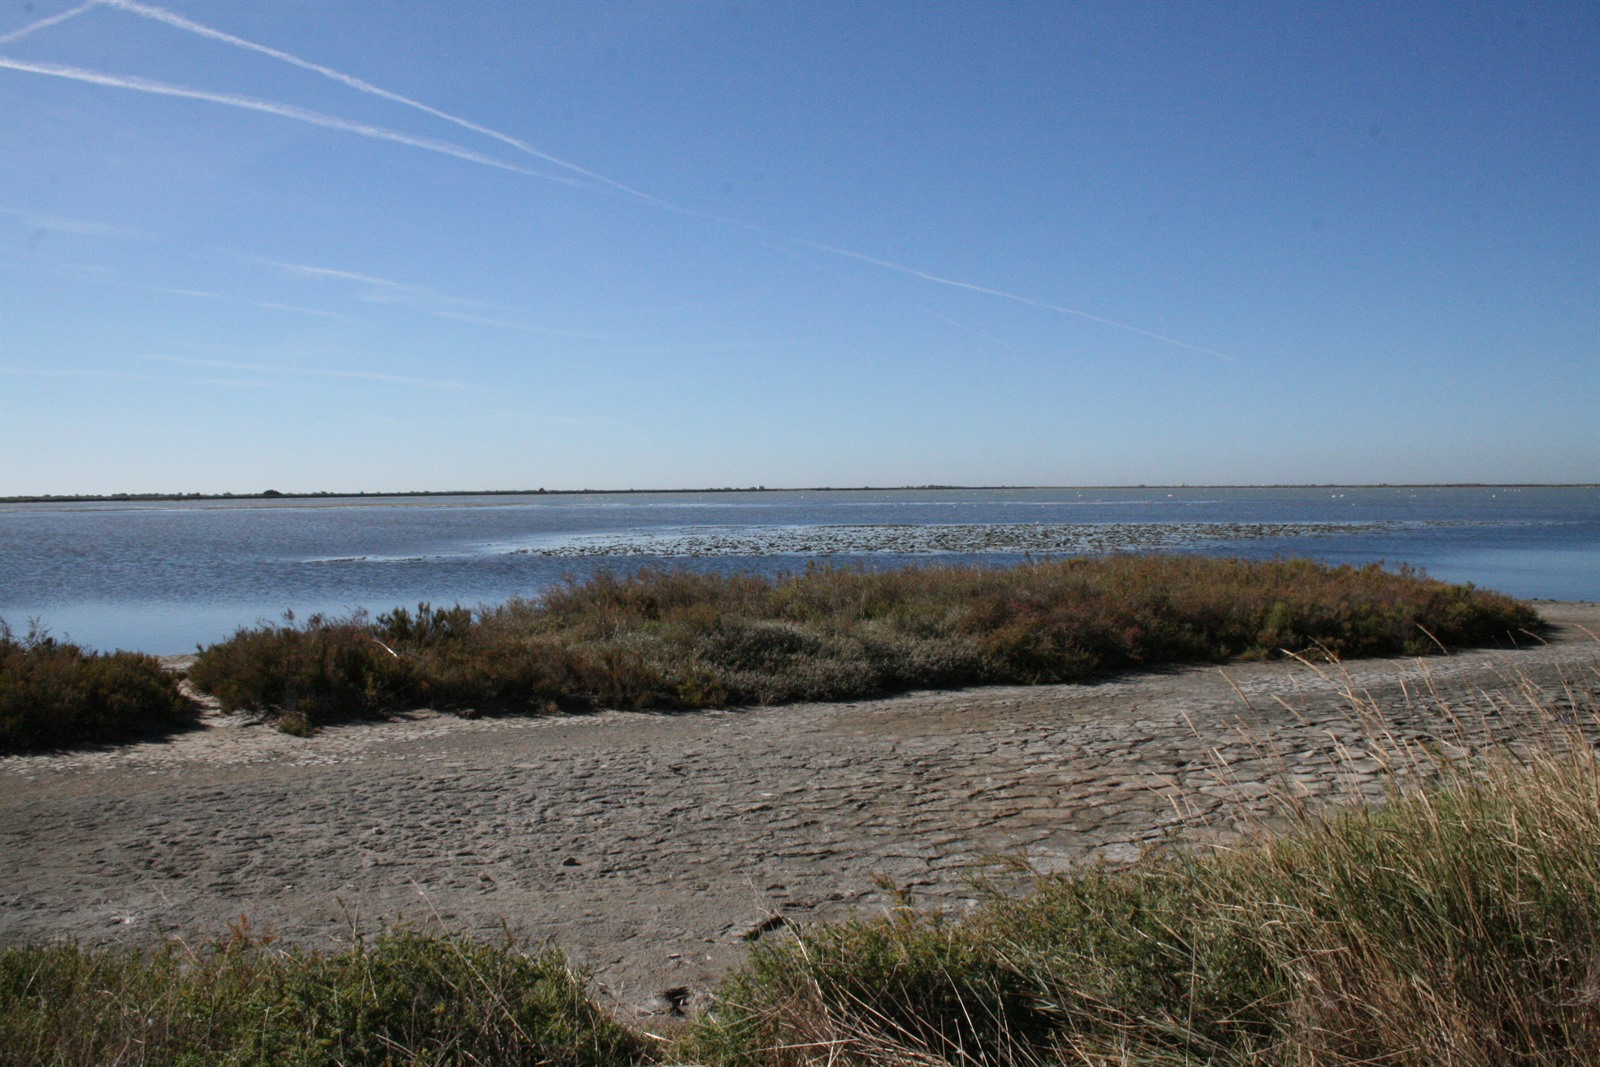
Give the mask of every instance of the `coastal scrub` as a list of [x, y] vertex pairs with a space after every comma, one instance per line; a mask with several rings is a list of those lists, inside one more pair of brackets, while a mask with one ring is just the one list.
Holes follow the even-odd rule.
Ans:
[[119, 740], [158, 730], [179, 728], [193, 720], [193, 706], [179, 691], [176, 677], [151, 656], [126, 652], [92, 653], [36, 630], [21, 638], [0, 621], [0, 752], [14, 752], [95, 741]]
[[538, 598], [478, 609], [432, 607], [256, 627], [202, 650], [189, 674], [195, 686], [218, 697], [224, 708], [296, 714], [312, 725], [332, 718], [424, 706], [462, 711], [701, 707], [853, 699], [918, 688], [1079, 682], [1116, 670], [1287, 654], [1342, 656], [1416, 654], [1523, 638], [1541, 625], [1533, 609], [1502, 595], [1372, 566], [1332, 567], [1301, 560], [1254, 562], [1187, 556], [1127, 555], [1032, 563], [1015, 568], [923, 567], [880, 572], [819, 567], [779, 578], [650, 570], [570, 582]]

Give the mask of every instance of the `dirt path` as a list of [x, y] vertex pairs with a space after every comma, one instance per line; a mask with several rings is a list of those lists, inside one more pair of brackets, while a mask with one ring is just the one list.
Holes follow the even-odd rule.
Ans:
[[782, 917], [801, 924], [875, 910], [887, 902], [880, 878], [952, 907], [970, 900], [973, 865], [1009, 852], [1048, 869], [1095, 859], [1128, 860], [1177, 829], [1220, 833], [1274, 808], [1267, 795], [1276, 781], [1313, 798], [1382, 793], [1384, 779], [1343, 694], [1347, 686], [1369, 693], [1405, 733], [1440, 736], [1437, 689], [1455, 706], [1482, 712], [1511, 729], [1531, 678], [1555, 712], [1593, 706], [1600, 683], [1600, 605], [1544, 604], [1539, 607], [1556, 627], [1547, 646], [1431, 659], [1354, 662], [1346, 674], [1276, 663], [1188, 669], [1090, 685], [919, 693], [888, 700], [671, 716], [615, 713], [561, 719], [468, 721], [422, 713], [389, 723], [342, 726], [305, 740], [223, 718], [170, 740], [101, 752], [0, 758], [0, 942], [70, 936], [95, 944], [169, 934], [216, 936], [243, 913], [255, 929], [318, 944], [398, 918], [490, 935], [500, 930], [561, 945], [622, 1005], [660, 1009], [667, 989], [704, 990]]

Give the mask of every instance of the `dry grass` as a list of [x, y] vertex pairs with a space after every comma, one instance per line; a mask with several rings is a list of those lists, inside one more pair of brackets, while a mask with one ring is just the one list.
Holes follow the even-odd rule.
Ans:
[[1292, 830], [1222, 850], [1178, 851], [1133, 865], [1037, 878], [1026, 896], [999, 898], [963, 920], [907, 908], [887, 918], [813, 930], [796, 944], [763, 947], [721, 990], [722, 1007], [699, 1025], [685, 1049], [692, 1058], [720, 1064], [1081, 1065], [1391, 1065], [1485, 1067], [1600, 1063], [1600, 763], [1593, 744], [1599, 673], [1552, 693], [1514, 682], [1498, 695], [1457, 695], [1456, 743], [1406, 741], [1362, 695], [1351, 692], [1352, 712], [1370, 726], [1369, 746], [1390, 766], [1396, 791], [1386, 804], [1321, 817], [1282, 797]]

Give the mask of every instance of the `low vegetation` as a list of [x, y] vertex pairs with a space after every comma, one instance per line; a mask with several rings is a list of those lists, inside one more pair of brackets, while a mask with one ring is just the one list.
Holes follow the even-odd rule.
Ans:
[[70, 944], [9, 948], [0, 954], [0, 1065], [253, 1065], [291, 1067], [476, 1064], [601, 1066], [639, 1062], [643, 1042], [597, 1007], [556, 951], [526, 956], [513, 945], [494, 945], [447, 936], [394, 931], [336, 952], [281, 951], [240, 924], [230, 938], [194, 951], [172, 941], [155, 950], [131, 948], [89, 950]]
[[724, 982], [717, 1011], [702, 1021], [679, 1051], [693, 1062], [761, 1067], [833, 1064], [960, 1065], [1271, 1065], [1496, 1067], [1600, 1063], [1600, 765], [1589, 742], [1574, 732], [1529, 759], [1497, 756], [1447, 767], [1430, 790], [1321, 821], [1302, 815], [1294, 832], [1234, 850], [1149, 857], [1132, 867], [1037, 878], [1030, 895], [997, 899], [965, 919], [904, 909], [890, 917], [810, 931], [798, 942], [760, 946], [746, 969]]
[[21, 638], [0, 621], [0, 752], [12, 752], [97, 741], [118, 740], [159, 730], [178, 728], [193, 720], [193, 707], [179, 692], [176, 679], [152, 656], [122, 652], [106, 654], [88, 652], [36, 630]]
[[1046, 1063], [1087, 1067], [1288, 1067], [1565, 1065], [1600, 1062], [1600, 760], [1589, 736], [1597, 677], [1570, 679], [1560, 694], [1511, 683], [1530, 715], [1493, 704], [1485, 715], [1510, 743], [1485, 747], [1482, 723], [1456, 745], [1400, 741], [1358, 697], [1353, 709], [1399, 782], [1427, 782], [1382, 806], [1319, 817], [1284, 800], [1297, 821], [1288, 832], [1225, 848], [1154, 854], [1131, 866], [1031, 878], [1028, 893], [999, 893], [964, 917], [901, 906], [885, 917], [803, 930], [797, 939], [759, 943], [745, 968], [724, 980], [711, 1011], [668, 1042], [622, 1026], [595, 1003], [557, 955], [443, 935], [395, 932], [330, 953], [284, 950], [240, 924], [226, 940], [198, 949], [18, 945], [0, 953], [0, 1064], [578, 1065], [703, 1064], [718, 1067], [1037, 1067]]
[[904, 690], [986, 684], [1076, 682], [1119, 669], [1295, 652], [1348, 656], [1411, 653], [1515, 639], [1540, 625], [1533, 610], [1504, 596], [1374, 567], [1329, 567], [1305, 561], [1248, 562], [1187, 556], [1115, 556], [1031, 564], [1009, 569], [930, 567], [881, 572], [820, 568], [777, 579], [664, 571], [602, 575], [528, 599], [482, 609], [420, 607], [385, 614], [259, 626], [203, 650], [189, 673], [196, 686], [219, 697], [223, 707], [292, 715], [299, 729], [336, 717], [417, 706], [476, 711], [488, 709], [678, 708], [857, 698]]

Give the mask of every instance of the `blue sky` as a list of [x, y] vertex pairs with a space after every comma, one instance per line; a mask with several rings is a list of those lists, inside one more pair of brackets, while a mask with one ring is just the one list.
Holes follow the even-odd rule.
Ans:
[[1600, 4], [400, 3], [0, 1], [0, 494], [859, 485], [1538, 481], [1600, 479]]

